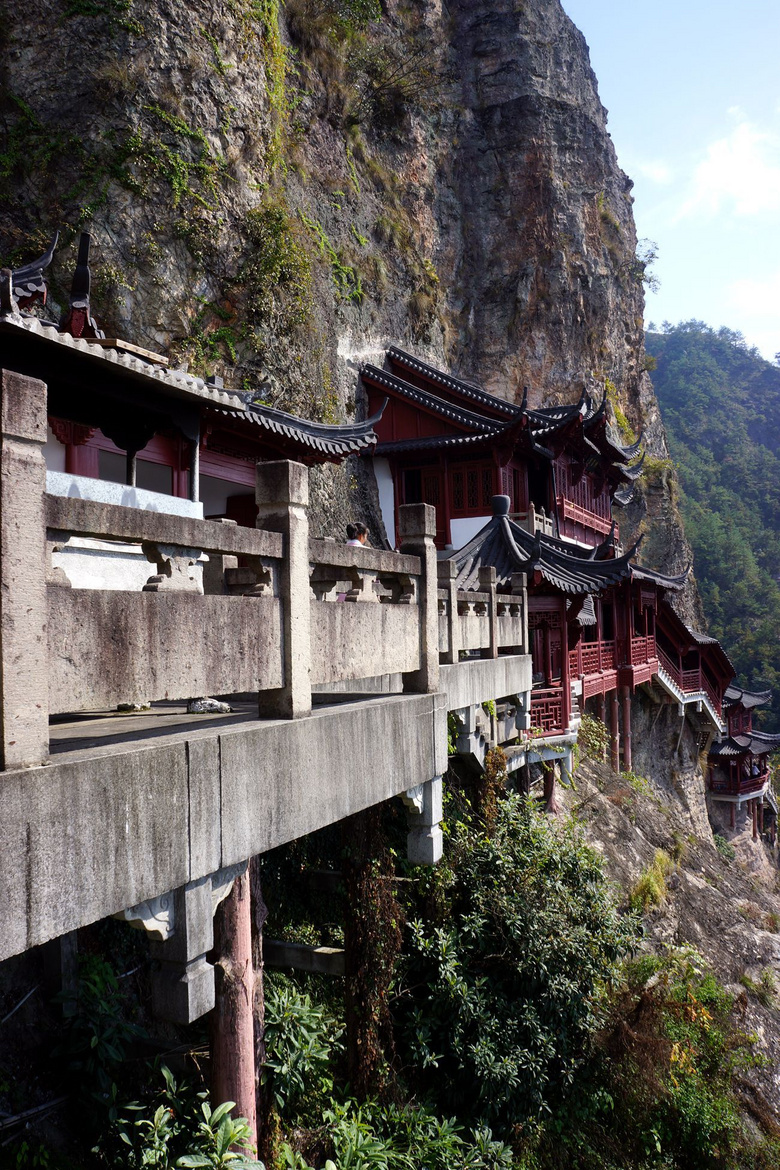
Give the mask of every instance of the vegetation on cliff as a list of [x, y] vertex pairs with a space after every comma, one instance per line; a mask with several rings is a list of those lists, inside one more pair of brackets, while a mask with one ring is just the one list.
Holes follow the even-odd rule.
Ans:
[[741, 335], [725, 328], [715, 330], [696, 320], [647, 334], [646, 347], [657, 363], [651, 375], [666, 426], [671, 452], [678, 466], [685, 531], [694, 552], [696, 576], [712, 634], [722, 642], [745, 686], [773, 688], [773, 720], [780, 718], [780, 671], [777, 652], [780, 636], [780, 371], [747, 345]]

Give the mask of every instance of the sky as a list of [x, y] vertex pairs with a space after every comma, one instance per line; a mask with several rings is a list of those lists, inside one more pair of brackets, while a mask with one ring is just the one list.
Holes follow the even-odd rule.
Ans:
[[646, 292], [645, 324], [699, 319], [711, 326], [738, 330], [771, 361], [780, 350], [780, 0], [675, 0], [562, 0], [563, 8], [585, 35], [620, 166], [634, 181], [634, 212], [639, 237], [656, 242], [659, 254], [653, 270], [661, 283], [658, 293]]

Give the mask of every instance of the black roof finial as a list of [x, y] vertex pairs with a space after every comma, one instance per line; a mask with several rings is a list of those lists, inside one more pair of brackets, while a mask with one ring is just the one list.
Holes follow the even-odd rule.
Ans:
[[90, 292], [91, 276], [89, 266], [89, 255], [91, 240], [90, 233], [82, 232], [80, 237], [78, 257], [71, 288], [70, 308], [58, 327], [61, 333], [68, 333], [75, 337], [102, 339], [106, 336], [100, 329], [90, 314]]

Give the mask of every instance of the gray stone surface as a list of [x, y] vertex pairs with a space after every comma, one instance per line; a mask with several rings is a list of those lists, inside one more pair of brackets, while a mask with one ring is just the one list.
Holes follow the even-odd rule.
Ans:
[[57, 471], [48, 471], [46, 478], [48, 492], [52, 495], [84, 499], [119, 506], [198, 519], [203, 519], [203, 505], [186, 499], [109, 481]]
[[282, 686], [281, 601], [271, 596], [233, 597], [179, 593], [135, 593], [68, 589], [53, 585], [48, 590], [50, 643], [50, 704], [52, 713], [96, 710], [127, 702], [190, 698], [194, 695], [225, 694]]
[[89, 536], [102, 536], [133, 541], [149, 541], [228, 554], [281, 557], [283, 542], [279, 533], [262, 531], [220, 521], [179, 517], [80, 499], [50, 496], [46, 497], [46, 522], [49, 528]]
[[279, 583], [280, 595], [285, 598], [282, 633], [283, 669], [281, 686], [276, 690], [264, 690], [261, 701], [262, 712], [294, 719], [309, 714], [311, 706], [310, 586], [308, 505], [309, 497], [308, 470], [301, 464], [286, 460], [257, 464], [256, 476], [257, 528], [283, 534], [285, 555], [280, 570]]
[[48, 665], [46, 587], [45, 581], [46, 559], [44, 515], [45, 467], [43, 448], [47, 438], [46, 388], [42, 382], [3, 370], [0, 374], [0, 764], [5, 769], [41, 763], [48, 755]]
[[495, 659], [470, 659], [455, 665], [441, 665], [441, 688], [446, 693], [450, 711], [481, 703], [521, 694], [531, 690], [531, 655], [500, 656]]

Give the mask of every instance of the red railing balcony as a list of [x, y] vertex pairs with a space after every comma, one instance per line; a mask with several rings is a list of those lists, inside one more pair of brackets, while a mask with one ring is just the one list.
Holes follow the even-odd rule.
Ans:
[[718, 695], [713, 686], [702, 672], [702, 679], [703, 689], [707, 695], [718, 717], [722, 715], [721, 697]]
[[712, 792], [725, 793], [732, 795], [747, 795], [760, 791], [766, 783], [769, 775], [767, 768], [756, 776], [742, 777], [734, 783], [728, 775], [717, 772], [713, 775], [710, 786]]
[[631, 637], [631, 665], [642, 665], [647, 663], [657, 657], [656, 648], [655, 637], [651, 634], [650, 636]]
[[600, 643], [586, 643], [581, 646], [582, 658], [582, 673], [586, 675], [597, 673], [601, 670]]
[[616, 661], [616, 649], [614, 640], [600, 642], [582, 643], [574, 650], [570, 651], [569, 657], [570, 671], [572, 677], [595, 675], [605, 671], [615, 669]]
[[557, 496], [558, 513], [561, 519], [568, 520], [606, 536], [611, 530], [612, 521], [585, 508], [569, 500], [563, 496]]
[[679, 668], [665, 652], [660, 645], [656, 645], [656, 651], [660, 666], [682, 689], [682, 676]]
[[561, 688], [541, 688], [531, 692], [531, 723], [533, 728], [541, 730], [546, 734], [560, 733], [566, 730], [563, 725], [563, 692]]

